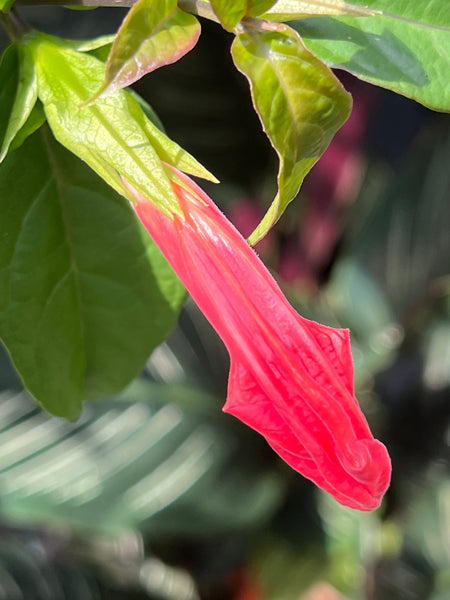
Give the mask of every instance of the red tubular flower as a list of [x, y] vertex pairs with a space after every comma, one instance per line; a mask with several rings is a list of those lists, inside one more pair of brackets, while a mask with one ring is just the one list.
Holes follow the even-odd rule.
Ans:
[[331, 494], [342, 504], [362, 510], [371, 510], [378, 507], [389, 483], [391, 468], [386, 447], [373, 437], [354, 395], [353, 382], [353, 368], [348, 330], [331, 328], [303, 318], [295, 312], [264, 265], [244, 239], [204, 192], [184, 174], [172, 169], [176, 175], [172, 184], [185, 217], [167, 217], [132, 187], [128, 186], [136, 201], [135, 211], [202, 311], [224, 341], [231, 358], [228, 395], [224, 411], [234, 415], [263, 435], [271, 446], [288, 464]]

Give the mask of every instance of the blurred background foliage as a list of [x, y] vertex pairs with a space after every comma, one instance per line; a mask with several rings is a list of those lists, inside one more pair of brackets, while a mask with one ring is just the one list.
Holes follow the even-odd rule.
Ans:
[[[352, 116], [308, 178], [300, 194], [275, 229], [258, 246], [259, 253], [277, 277], [290, 300], [302, 314], [325, 323], [351, 328], [358, 398], [376, 436], [387, 444], [393, 461], [393, 481], [381, 509], [370, 515], [344, 508], [280, 462], [260, 438], [220, 410], [226, 394], [228, 359], [222, 343], [189, 301], [172, 336], [150, 356], [146, 371], [123, 394], [86, 407], [80, 420], [72, 424], [43, 413], [23, 389], [4, 351], [0, 352], [0, 600], [127, 599], [188, 600], [448, 600], [450, 596], [450, 482], [449, 478], [450, 408], [450, 128], [448, 116], [435, 114], [412, 102], [339, 73], [355, 100]], [[155, 108], [168, 133], [222, 179], [221, 186], [207, 189], [245, 235], [251, 232], [272, 197], [277, 164], [251, 107], [246, 82], [234, 69], [228, 51], [230, 37], [217, 27], [204, 22], [200, 45], [180, 62], [148, 76], [135, 87]], [[62, 36], [84, 38], [114, 31], [124, 13], [118, 9], [102, 9], [80, 13], [58, 8], [27, 8], [27, 18], [39, 28]]]

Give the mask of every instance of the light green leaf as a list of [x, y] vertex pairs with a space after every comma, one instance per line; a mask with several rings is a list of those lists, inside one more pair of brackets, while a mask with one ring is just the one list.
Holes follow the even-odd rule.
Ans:
[[83, 40], [77, 40], [62, 38], [58, 38], [58, 45], [70, 48], [77, 51], [89, 53], [90, 54], [103, 62], [106, 62], [113, 43], [115, 39], [115, 34], [108, 34], [91, 39]]
[[218, 183], [217, 179], [191, 155], [172, 140], [164, 133], [162, 126], [157, 116], [149, 105], [132, 90], [126, 92], [133, 101], [128, 104], [130, 114], [146, 133], [149, 141], [162, 161], [166, 162], [184, 172], [210, 181], [214, 183]]
[[150, 353], [164, 338], [174, 324], [184, 291], [175, 275], [135, 218], [129, 206], [97, 177], [88, 167], [56, 142], [45, 127], [31, 136], [18, 150], [7, 157], [0, 169], [0, 335], [28, 389], [49, 412], [73, 419], [79, 415], [82, 401], [98, 399], [121, 389], [141, 371]]
[[0, 163], [4, 159], [11, 147], [16, 147], [20, 144], [18, 140], [13, 143], [16, 137], [22, 141], [42, 124], [46, 118], [41, 110], [34, 111], [33, 117], [30, 117], [37, 100], [37, 82], [33, 62], [26, 46], [13, 44], [4, 51], [0, 65], [0, 80], [1, 84], [0, 95]]
[[248, 7], [246, 16], [258, 16], [262, 14], [266, 11], [270, 9], [270, 8], [275, 2], [275, 0], [247, 0]]
[[[450, 88], [447, 75], [450, 71], [450, 4], [441, 0], [415, 0], [411, 2], [403, 0], [378, 0], [369, 6], [384, 13], [367, 18], [345, 17], [332, 18], [328, 17], [308, 19], [297, 22], [295, 26], [302, 36], [307, 47], [331, 67], [345, 69], [363, 80], [384, 87], [411, 98], [435, 110], [450, 111]], [[366, 0], [355, 0], [355, 4], [367, 5]]]
[[377, 13], [377, 11], [366, 6], [366, 1], [364, 6], [360, 6], [340, 0], [310, 0], [306, 1], [296, 0], [278, 0], [264, 16], [268, 19], [275, 21], [285, 21], [320, 15], [353, 16], [369, 16]]
[[[138, 103], [125, 91], [119, 90], [108, 96], [88, 105], [86, 103], [104, 79], [104, 64], [93, 57], [58, 45], [58, 40], [40, 34], [31, 41], [37, 61], [38, 89], [50, 125], [57, 139], [94, 169], [108, 184], [125, 197], [130, 197], [121, 180], [121, 175], [161, 210], [170, 216], [180, 211], [177, 199], [147, 130], [148, 121]], [[194, 175], [205, 176], [209, 172], [200, 167], [189, 172]], [[184, 151], [175, 144], [176, 155], [179, 159], [185, 155]], [[171, 141], [161, 133], [162, 139], [170, 147]], [[192, 166], [196, 161], [185, 158]]]
[[115, 38], [115, 34], [111, 35], [105, 35], [95, 38], [87, 40], [61, 40], [62, 42], [66, 42], [68, 46], [69, 46], [76, 50], [83, 52], [94, 52], [100, 49], [105, 47], [110, 48]]
[[181, 148], [178, 144], [166, 136], [164, 132], [148, 118], [142, 119], [141, 114], [137, 114], [137, 109], [134, 105], [130, 107], [130, 114], [135, 115], [136, 121], [142, 122], [142, 126], [147, 134], [148, 138], [161, 160], [170, 164], [182, 171], [210, 181], [214, 183], [218, 183], [217, 179], [191, 155], [186, 151]]
[[210, 3], [215, 13], [219, 19], [223, 27], [231, 31], [244, 17], [246, 13], [247, 4], [247, 0], [238, 0], [234, 2], [229, 2], [229, 0], [210, 0]]
[[143, 99], [133, 88], [129, 88], [127, 91], [136, 101], [138, 103], [144, 114], [159, 130], [165, 133], [165, 130], [163, 124], [156, 113], [146, 100]]
[[131, 183], [160, 209], [169, 215], [180, 211], [177, 201], [159, 158], [141, 127], [129, 114], [129, 105], [135, 102], [127, 94], [118, 92], [89, 106], [84, 105], [93, 95], [104, 75], [104, 65], [94, 57], [63, 47], [47, 36], [39, 34], [33, 41], [37, 65], [38, 92], [54, 135], [65, 146], [86, 162], [110, 185], [119, 193], [129, 198], [121, 179], [121, 175]]
[[215, 13], [224, 27], [229, 30], [233, 30], [238, 23], [245, 17], [252, 16], [257, 16], [268, 10], [274, 3], [275, 0], [236, 0], [232, 2], [228, 0], [211, 0], [210, 3]]
[[139, 0], [130, 10], [118, 32], [110, 52], [106, 66], [105, 82], [95, 97], [102, 96], [110, 92], [130, 85], [146, 74], [162, 66], [175, 62], [194, 47], [200, 34], [200, 24], [194, 16], [178, 9], [176, 0]]
[[16, 0], [0, 0], [0, 11], [4, 13], [8, 12], [12, 7], [15, 1]]
[[249, 241], [253, 244], [263, 237], [281, 215], [289, 203], [296, 195], [305, 176], [327, 147], [336, 132], [348, 117], [351, 109], [351, 98], [331, 71], [305, 48], [296, 32], [284, 25], [279, 25], [275, 31], [246, 32], [237, 36], [231, 48], [236, 67], [246, 75], [250, 83], [254, 105], [260, 117], [263, 127], [278, 155], [280, 163], [278, 178], [278, 193], [264, 219], [250, 237]]

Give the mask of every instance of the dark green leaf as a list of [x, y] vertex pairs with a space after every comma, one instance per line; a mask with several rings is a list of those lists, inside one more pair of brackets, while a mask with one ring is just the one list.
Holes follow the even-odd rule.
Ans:
[[130, 10], [119, 30], [112, 47], [106, 66], [106, 73], [104, 83], [96, 95], [97, 97], [130, 85], [148, 73], [162, 66], [175, 62], [194, 47], [200, 34], [200, 24], [194, 16], [178, 9], [176, 0], [139, 0]]
[[159, 252], [137, 222], [129, 206], [109, 188], [83, 163], [54, 141], [47, 129], [36, 133], [6, 159], [0, 170], [0, 334], [25, 384], [48, 411], [71, 418], [77, 417], [83, 400], [97, 399], [119, 390], [139, 373], [152, 349], [162, 341], [174, 323], [184, 292], [179, 282]]
[[[13, 44], [5, 50], [0, 65], [0, 80], [1, 84], [0, 99], [0, 162], [4, 159], [10, 148], [16, 147], [43, 123], [45, 119], [42, 109], [37, 109], [31, 118], [37, 99], [37, 85], [34, 67], [31, 56], [26, 46]], [[15, 140], [16, 136], [20, 139]]]
[[14, 106], [14, 100], [18, 83], [19, 66], [17, 45], [11, 44], [3, 53], [0, 60], [0, 140], [3, 146], [5, 143], [5, 135], [7, 131], [11, 113]]
[[254, 104], [262, 122], [263, 127], [278, 155], [280, 163], [278, 178], [278, 193], [264, 219], [250, 237], [250, 242], [255, 243], [264, 236], [281, 215], [290, 201], [295, 197], [305, 176], [327, 147], [336, 132], [348, 117], [351, 109], [351, 98], [331, 71], [305, 48], [298, 34], [287, 26], [281, 25], [274, 31], [245, 32], [237, 36], [232, 47], [232, 53], [236, 66], [249, 78]]
[[[450, 71], [450, 4], [441, 0], [415, 0], [409, 3], [402, 0], [378, 0], [371, 3], [371, 8], [378, 9], [384, 13], [370, 17], [314, 18], [297, 22], [295, 26], [302, 36], [308, 48], [333, 68], [342, 68], [364, 80], [389, 89], [409, 97], [435, 110], [450, 111], [450, 88], [446, 74]], [[355, 4], [367, 5], [366, 0], [357, 0]]]
[[22, 145], [22, 144], [27, 138], [44, 124], [46, 119], [42, 104], [38, 99], [29, 116], [23, 126], [19, 130], [13, 139], [9, 148], [9, 151], [15, 150]]

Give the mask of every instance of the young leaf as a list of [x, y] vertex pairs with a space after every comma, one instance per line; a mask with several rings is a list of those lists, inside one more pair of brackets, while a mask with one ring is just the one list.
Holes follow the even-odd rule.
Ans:
[[4, 51], [0, 65], [0, 80], [1, 84], [0, 95], [0, 162], [4, 159], [11, 147], [17, 147], [22, 142], [46, 120], [42, 110], [33, 111], [37, 98], [37, 88], [36, 77], [33, 62], [26, 46], [13, 44]]
[[247, 0], [247, 7], [248, 5], [246, 16], [258, 16], [269, 10], [271, 6], [275, 4], [275, 0]]
[[178, 308], [184, 296], [183, 288], [153, 243], [138, 224], [127, 203], [102, 182], [87, 166], [55, 141], [48, 129], [44, 128], [29, 137], [20, 149], [8, 156], [0, 168], [0, 312], [0, 335], [27, 387], [49, 412], [73, 419], [79, 415], [82, 401], [98, 399], [121, 389], [141, 371], [149, 354], [164, 338], [175, 322]]
[[247, 5], [247, 0], [240, 0], [230, 3], [229, 0], [210, 0], [210, 3], [216, 15], [225, 29], [232, 31], [237, 24], [243, 19], [246, 13]]
[[15, 1], [16, 0], [0, 0], [0, 12], [4, 12], [5, 13], [9, 11], [13, 5]]
[[[298, 21], [295, 25], [308, 48], [331, 67], [345, 69], [363, 80], [384, 87], [411, 98], [435, 110], [450, 111], [450, 87], [446, 75], [450, 70], [450, 14], [449, 3], [441, 0], [415, 0], [409, 3], [402, 0], [376, 0], [370, 7], [382, 12], [369, 18], [358, 17], [316, 18]], [[354, 0], [354, 4], [367, 5], [366, 0]]]
[[90, 52], [94, 53], [99, 50], [106, 48], [110, 50], [115, 38], [115, 35], [104, 35], [96, 38], [85, 40], [59, 40], [63, 43], [75, 50], [83, 52]]
[[260, 117], [263, 127], [279, 157], [278, 192], [269, 210], [260, 224], [250, 237], [250, 243], [254, 244], [263, 237], [281, 215], [289, 203], [296, 195], [305, 176], [327, 147], [335, 133], [348, 117], [351, 109], [351, 98], [331, 71], [305, 48], [296, 32], [284, 25], [279, 25], [275, 31], [245, 32], [237, 36], [232, 47], [232, 55], [237, 68], [246, 75], [250, 83], [254, 105]]
[[[153, 114], [148, 112], [148, 107], [142, 104], [142, 98], [141, 101], [129, 102], [129, 109], [130, 113], [141, 126], [146, 133], [149, 140], [161, 160], [175, 166], [183, 172], [192, 174], [215, 183], [219, 181], [191, 155], [183, 149], [166, 135], [158, 125], [158, 119], [150, 118]], [[138, 94], [132, 94], [134, 100]]]
[[194, 47], [200, 34], [200, 25], [195, 17], [178, 9], [176, 0], [139, 0], [130, 10], [119, 30], [107, 61], [105, 81], [95, 97], [102, 96], [110, 92], [130, 85], [146, 74], [162, 66], [175, 62]]
[[[125, 177], [161, 210], [171, 214], [179, 212], [178, 202], [146, 128], [147, 119], [136, 101], [124, 91], [120, 90], [91, 104], [85, 105], [102, 83], [104, 76], [104, 64], [93, 57], [59, 45], [57, 39], [39, 34], [32, 42], [37, 62], [38, 88], [39, 96], [43, 103], [47, 118], [55, 136], [59, 141], [92, 167], [110, 185], [121, 194], [130, 197], [119, 176]], [[208, 176], [208, 172], [192, 159], [190, 165], [198, 176]], [[182, 158], [186, 153], [175, 144], [177, 159]], [[170, 138], [163, 138], [170, 147]]]
[[219, 19], [223, 27], [231, 31], [244, 17], [253, 16], [257, 16], [266, 11], [274, 4], [275, 0], [238, 0], [231, 2], [228, 0], [211, 0], [210, 3], [215, 13]]

